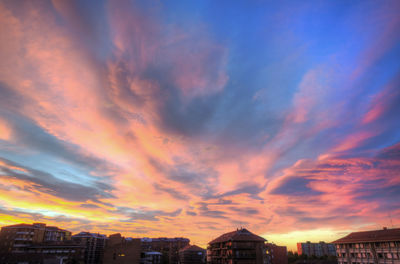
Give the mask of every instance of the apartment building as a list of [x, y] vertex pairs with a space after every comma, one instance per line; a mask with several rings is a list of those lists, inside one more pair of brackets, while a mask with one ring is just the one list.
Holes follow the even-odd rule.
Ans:
[[6, 226], [2, 227], [0, 233], [0, 254], [6, 254], [11, 252], [16, 253], [21, 253], [25, 252], [26, 247], [36, 243], [51, 242], [63, 241], [71, 239], [71, 232], [57, 227], [51, 226], [47, 226], [43, 223], [35, 223], [33, 224], [21, 224]]
[[207, 263], [212, 264], [265, 264], [268, 260], [266, 250], [265, 239], [252, 233], [243, 227], [235, 231], [224, 234], [211, 241], [207, 249]]
[[71, 238], [71, 232], [54, 226], [48, 226], [43, 223], [35, 223], [33, 224], [21, 224], [6, 226], [2, 227], [0, 233], [0, 263], [11, 263], [24, 262], [28, 263], [36, 260], [38, 262], [51, 259], [80, 260], [82, 252], [83, 252], [81, 247], [72, 243], [67, 243]]
[[81, 232], [77, 234], [72, 236], [72, 240], [76, 243], [81, 245], [84, 246], [85, 250], [85, 254], [84, 259], [85, 264], [101, 264], [103, 259], [104, 250], [106, 242], [107, 237], [104, 235], [96, 233], [85, 232]]
[[297, 248], [299, 256], [300, 255], [315, 256], [319, 257], [324, 256], [336, 256], [336, 249], [334, 244], [330, 243], [326, 243], [323, 241], [318, 242], [320, 243], [312, 243], [308, 241], [304, 243], [303, 242], [299, 243], [297, 243]]
[[392, 229], [383, 228], [382, 230], [378, 230], [359, 232], [354, 232], [344, 237], [333, 242], [336, 246], [337, 255], [339, 264], [400, 264], [400, 228]]
[[164, 262], [162, 260], [162, 253], [153, 251], [149, 251], [151, 252], [143, 252], [141, 253], [141, 257], [140, 264], [164, 264]]
[[266, 243], [267, 254], [268, 262], [266, 263], [273, 264], [288, 264], [287, 246], [279, 246], [272, 243]]
[[139, 264], [141, 259], [141, 241], [139, 238], [135, 239], [122, 237], [120, 233], [114, 234], [109, 236], [106, 246], [104, 250], [103, 264], [131, 264], [135, 263]]
[[206, 260], [206, 250], [202, 248], [195, 245], [189, 245], [179, 251], [179, 264], [204, 264]]
[[179, 258], [179, 250], [189, 245], [190, 241], [189, 239], [180, 237], [172, 238], [168, 238], [163, 237], [159, 238], [142, 238], [141, 240], [142, 248], [142, 252], [159, 252], [162, 254], [161, 258], [162, 258], [161, 262], [167, 264], [178, 264]]

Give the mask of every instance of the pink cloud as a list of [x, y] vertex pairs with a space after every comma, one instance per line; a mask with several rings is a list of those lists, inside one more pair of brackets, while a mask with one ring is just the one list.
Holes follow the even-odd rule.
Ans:
[[[109, 10], [109, 19], [114, 31], [113, 41], [117, 49], [117, 57], [122, 56], [130, 58], [127, 62], [130, 74], [140, 79], [140, 75], [147, 71], [155, 71], [154, 74], [158, 74], [157, 71], [162, 71], [167, 73], [165, 81], [170, 82], [177, 86], [185, 97], [190, 98], [211, 94], [221, 91], [224, 87], [228, 79], [226, 71], [227, 55], [227, 51], [225, 47], [215, 42], [212, 38], [201, 25], [195, 30], [186, 31], [178, 25], [173, 25], [163, 26], [159, 20], [154, 18], [158, 16], [156, 6], [150, 16], [145, 16], [138, 10], [132, 6], [127, 4], [123, 5], [116, 4], [111, 2]], [[167, 85], [167, 83], [158, 83], [157, 85]], [[130, 82], [136, 82], [134, 77]]]

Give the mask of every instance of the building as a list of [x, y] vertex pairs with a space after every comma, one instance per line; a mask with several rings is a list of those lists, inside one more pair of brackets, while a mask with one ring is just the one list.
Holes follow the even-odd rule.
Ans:
[[141, 239], [126, 239], [119, 234], [110, 235], [105, 247], [104, 251], [103, 264], [125, 264], [140, 263], [141, 257]]
[[75, 244], [71, 241], [65, 241], [61, 242], [46, 242], [38, 244], [34, 244], [26, 248], [26, 252], [22, 254], [11, 254], [5, 263], [24, 263], [35, 264], [39, 263], [52, 264], [62, 264], [69, 263], [84, 264], [84, 248], [80, 245]]
[[288, 264], [288, 259], [287, 250], [286, 246], [280, 246], [270, 243], [266, 243], [266, 244], [268, 263], [273, 264]]
[[93, 233], [85, 232], [80, 232], [80, 233], [72, 236], [72, 240], [76, 243], [80, 244], [80, 245], [84, 246], [85, 250], [85, 254], [84, 259], [85, 264], [101, 264], [103, 259], [104, 249], [106, 242], [107, 237], [105, 235]]
[[65, 241], [70, 240], [71, 236], [71, 232], [57, 227], [51, 226], [47, 226], [43, 223], [36, 223], [32, 224], [21, 224], [6, 226], [2, 227], [0, 233], [0, 261], [1, 261], [13, 255], [14, 259], [19, 254], [26, 254], [32, 245], [36, 245], [44, 243], [53, 242], [61, 242]]
[[178, 264], [179, 256], [179, 250], [189, 245], [190, 241], [189, 239], [180, 237], [175, 238], [141, 238], [142, 248], [142, 252], [158, 252], [162, 254], [161, 258], [161, 262], [167, 264]]
[[242, 228], [235, 231], [224, 234], [211, 241], [207, 249], [207, 263], [214, 264], [265, 264], [268, 260], [266, 250], [265, 239], [252, 233], [246, 229]]
[[389, 264], [400, 264], [400, 228], [392, 229], [383, 228], [382, 230], [367, 231], [361, 232], [354, 232], [344, 237], [333, 242], [336, 246], [337, 255], [339, 264], [382, 264], [382, 263]]
[[323, 241], [318, 242], [320, 243], [312, 243], [308, 241], [304, 243], [302, 242], [297, 244], [298, 255], [307, 255], [308, 257], [315, 256], [319, 257], [326, 256], [336, 256], [336, 249], [334, 244], [326, 243]]
[[204, 264], [206, 259], [206, 250], [202, 248], [195, 245], [189, 245], [178, 251], [180, 252], [179, 253], [179, 264]]
[[162, 253], [153, 251], [148, 251], [150, 252], [143, 252], [141, 253], [141, 257], [140, 264], [159, 264], [163, 263], [162, 260]]

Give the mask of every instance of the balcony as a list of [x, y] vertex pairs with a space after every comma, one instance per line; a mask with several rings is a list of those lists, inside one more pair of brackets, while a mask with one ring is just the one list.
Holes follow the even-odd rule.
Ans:
[[15, 248], [17, 248], [20, 247], [18, 248], [30, 246], [26, 244], [14, 244], [13, 247]]
[[24, 231], [20, 231], [15, 233], [18, 235], [33, 235], [34, 233], [35, 232]]
[[20, 238], [18, 237], [13, 240], [17, 241], [32, 241], [32, 238]]

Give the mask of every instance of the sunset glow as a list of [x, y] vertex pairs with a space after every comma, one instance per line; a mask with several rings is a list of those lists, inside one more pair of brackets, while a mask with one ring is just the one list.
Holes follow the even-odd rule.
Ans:
[[117, 232], [134, 237], [182, 236], [201, 246], [223, 233], [242, 227], [293, 250], [296, 242], [308, 240], [331, 242], [353, 230], [367, 230], [400, 225], [400, 1], [145, 1], [6, 1], [0, 3], [0, 226], [21, 223], [46, 222], [75, 232], [90, 231], [108, 234]]

